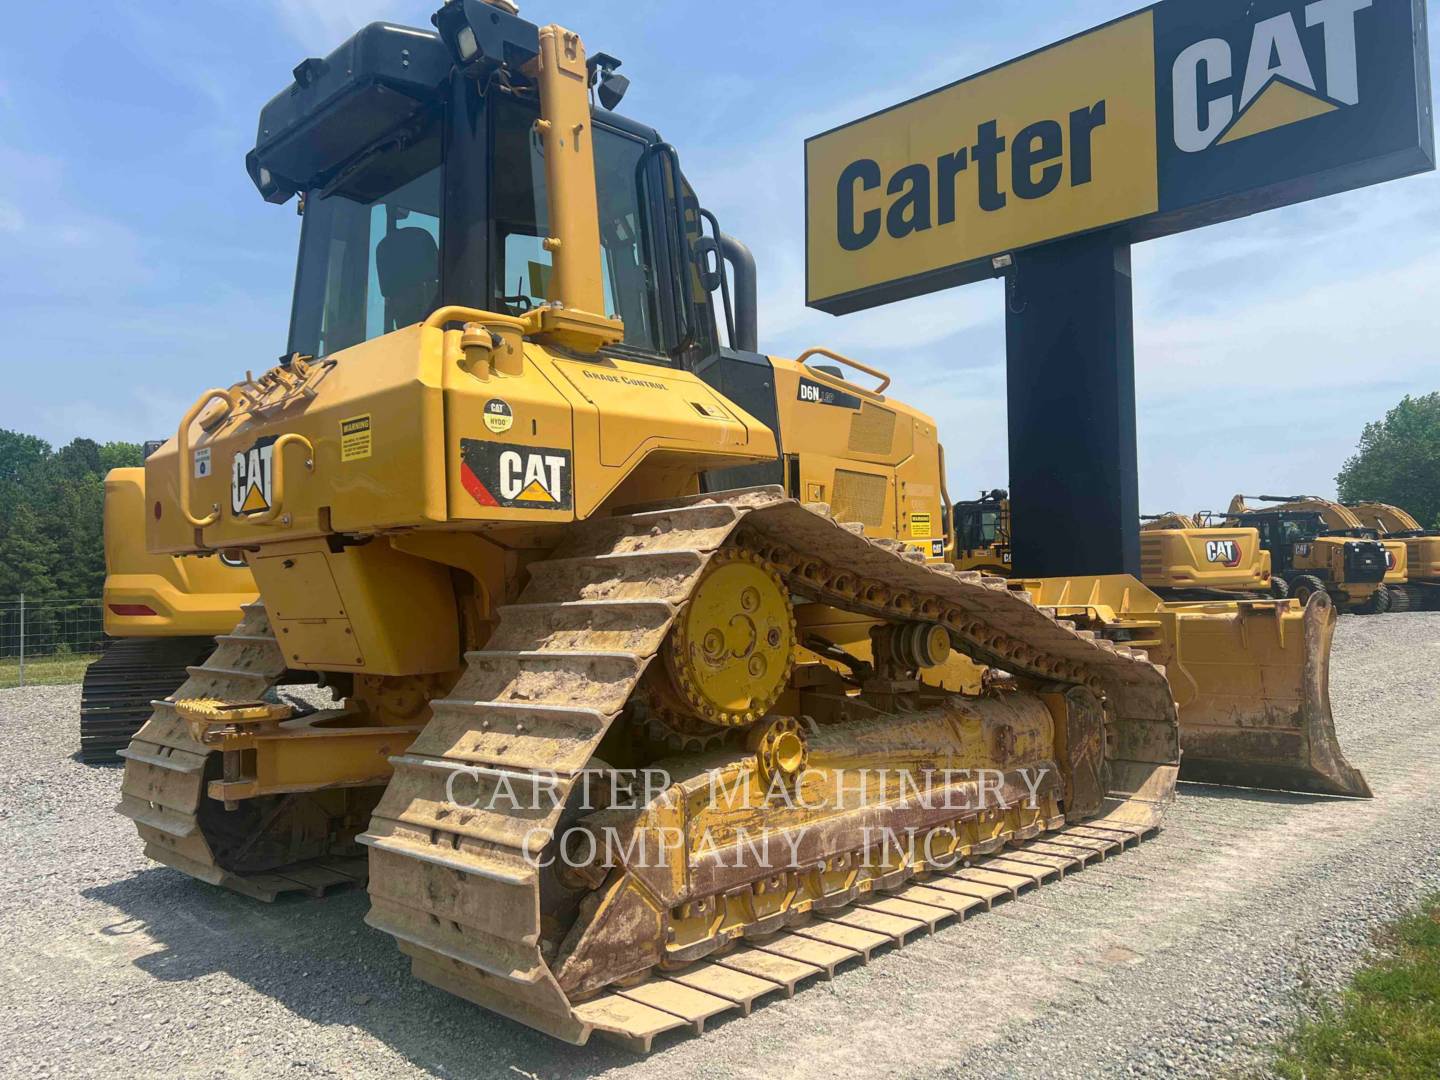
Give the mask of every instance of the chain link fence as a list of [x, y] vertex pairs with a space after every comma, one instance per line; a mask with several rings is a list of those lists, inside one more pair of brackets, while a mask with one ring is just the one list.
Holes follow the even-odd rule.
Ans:
[[79, 683], [83, 678], [85, 668], [102, 653], [105, 641], [102, 602], [99, 598], [33, 600], [22, 597], [0, 601], [0, 688], [46, 684]]

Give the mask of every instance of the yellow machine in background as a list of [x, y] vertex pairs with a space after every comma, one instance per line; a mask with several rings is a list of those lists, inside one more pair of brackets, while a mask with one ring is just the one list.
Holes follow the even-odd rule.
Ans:
[[952, 561], [958, 569], [977, 571], [1009, 577], [1012, 569], [1009, 493], [1002, 488], [982, 492], [979, 499], [956, 503], [954, 510], [955, 547]]
[[247, 569], [216, 556], [183, 559], [149, 553], [145, 546], [145, 520], [149, 513], [143, 468], [112, 469], [105, 481], [104, 522], [106, 577], [103, 594], [104, 630], [110, 641], [102, 658], [87, 667], [82, 689], [80, 725], [80, 759], [91, 763], [113, 761], [151, 714], [153, 701], [173, 693], [187, 678], [187, 668], [202, 663], [215, 647], [215, 637], [235, 627], [242, 606], [255, 600], [256, 591]]
[[1189, 781], [1369, 798], [1371, 791], [1363, 776], [1346, 761], [1335, 734], [1328, 693], [1330, 647], [1336, 619], [1334, 607], [1320, 591], [1302, 608], [1294, 599], [1180, 602], [1162, 599], [1127, 574], [1084, 578], [1017, 581], [1040, 606], [1108, 639], [1139, 649], [1165, 668], [1179, 707], [1183, 754], [1180, 777]]
[[[1271, 587], [1270, 556], [1260, 546], [1258, 532], [1247, 528], [1214, 528], [1187, 515], [1169, 513], [1146, 519], [1141, 529], [1141, 576], [1146, 586], [1158, 593], [1182, 599], [1208, 598], [1218, 593], [1244, 593], [1269, 594]], [[978, 500], [958, 502], [954, 509], [955, 549], [951, 561], [959, 569], [1013, 577], [1009, 493], [996, 489], [982, 493]]]
[[[1210, 526], [1208, 516], [1171, 512], [1146, 519], [1140, 529], [1143, 581], [1127, 575], [1049, 579], [1012, 579], [1011, 586], [1028, 592], [1040, 606], [1104, 639], [1142, 650], [1166, 669], [1178, 704], [1182, 747], [1181, 780], [1352, 797], [1370, 797], [1365, 777], [1348, 764], [1336, 738], [1325, 682], [1335, 615], [1333, 605], [1261, 598], [1271, 589], [1270, 553], [1262, 549], [1256, 528]], [[956, 507], [957, 568], [1011, 576], [1009, 563], [985, 558], [985, 545], [999, 540], [1009, 555], [1009, 500], [999, 489]]]
[[1215, 593], [1247, 593], [1270, 594], [1272, 585], [1270, 553], [1262, 549], [1258, 532], [1249, 528], [1215, 528], [1199, 524], [1193, 517], [1172, 512], [1143, 520], [1140, 534], [1141, 576], [1146, 586], [1164, 595], [1190, 599], [1213, 597]]
[[1374, 530], [1366, 528], [1355, 514], [1340, 504], [1316, 496], [1259, 496], [1257, 500], [1278, 505], [1249, 508], [1246, 495], [1235, 495], [1226, 513], [1226, 526], [1256, 528], [1262, 545], [1271, 555], [1277, 594], [1294, 596], [1304, 602], [1316, 592], [1326, 591], [1341, 610], [1371, 615], [1388, 611], [1391, 600], [1389, 587], [1404, 585], [1407, 579], [1407, 550], [1403, 541], [1379, 541]]
[[[946, 565], [948, 502], [934, 421], [886, 397], [884, 374], [828, 352], [875, 383], [756, 350], [754, 262], [701, 206], [659, 133], [612, 112], [624, 88], [610, 56], [588, 56], [575, 33], [523, 22], [508, 3], [450, 0], [435, 17], [438, 34], [374, 23], [326, 61], [308, 60], [263, 113], [250, 176], [271, 202], [306, 193], [288, 361], [259, 377], [205, 392], [147, 466], [149, 550], [179, 557], [222, 551], [245, 558], [262, 597], [129, 745], [120, 811], [135, 821], [149, 856], [202, 880], [262, 898], [369, 878], [370, 924], [394, 936], [420, 978], [555, 1036], [581, 1044], [596, 1030], [646, 1049], [655, 1035], [750, 1002], [1148, 834], [1172, 798], [1179, 757], [1178, 691], [1123, 624], [1089, 629], [1004, 582]], [[1273, 604], [1263, 617], [1290, 645], [1247, 661], [1245, 615], [1216, 612], [1229, 690], [1199, 689], [1220, 726], [1313, 729], [1324, 704], [1323, 677], [1304, 708], [1300, 677], [1323, 661], [1324, 635], [1298, 633], [1299, 607]], [[266, 694], [293, 671], [311, 672], [335, 692], [335, 707], [298, 717]], [[853, 797], [854, 775], [880, 770], [868, 799]], [[985, 687], [951, 685], [961, 667], [985, 673]], [[984, 800], [982, 768], [999, 784], [1000, 801]], [[943, 802], [910, 799], [917, 783]]]
[[1440, 610], [1440, 531], [1424, 529], [1413, 516], [1398, 507], [1378, 502], [1364, 502], [1349, 505], [1347, 509], [1367, 528], [1373, 529], [1385, 543], [1402, 542], [1405, 548], [1406, 582], [1387, 585], [1390, 610], [1396, 612], [1415, 610]]

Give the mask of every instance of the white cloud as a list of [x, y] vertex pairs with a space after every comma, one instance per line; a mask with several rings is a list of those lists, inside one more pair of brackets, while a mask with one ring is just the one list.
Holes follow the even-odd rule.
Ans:
[[19, 233], [24, 227], [24, 219], [17, 207], [0, 200], [0, 232]]

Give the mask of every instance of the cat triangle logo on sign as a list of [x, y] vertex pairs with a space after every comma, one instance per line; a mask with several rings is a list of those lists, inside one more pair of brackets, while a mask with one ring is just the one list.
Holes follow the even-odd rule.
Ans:
[[1321, 115], [1336, 111], [1338, 106], [1284, 80], [1275, 79], [1238, 117], [1217, 143], [1223, 145]]

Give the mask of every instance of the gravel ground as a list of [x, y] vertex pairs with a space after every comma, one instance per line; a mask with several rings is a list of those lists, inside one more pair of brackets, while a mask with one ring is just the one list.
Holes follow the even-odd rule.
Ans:
[[1440, 740], [1433, 731], [1440, 697], [1440, 613], [1341, 619], [1331, 690], [1342, 744], [1377, 792], [1374, 802], [1347, 802], [1185, 785], [1159, 839], [994, 911], [879, 957], [871, 965], [716, 1026], [701, 1039], [672, 1039], [646, 1060], [604, 1044], [568, 1048], [414, 981], [390, 939], [363, 926], [364, 892], [259, 905], [145, 862], [129, 822], [111, 814], [121, 776], [115, 768], [88, 768], [73, 760], [78, 687], [0, 690], [0, 969], [6, 1005], [0, 1016], [0, 1075], [557, 1077], [591, 1075], [809, 1077], [857, 1066], [869, 1074], [954, 1077], [1209, 1076], [1249, 1072], [1313, 987], [1334, 988], [1364, 956], [1373, 927], [1440, 886]]

